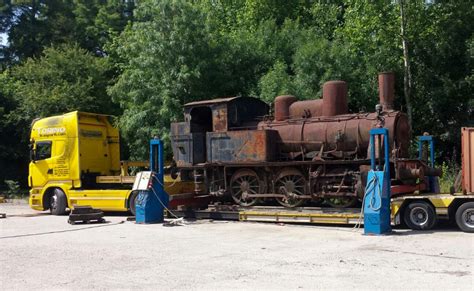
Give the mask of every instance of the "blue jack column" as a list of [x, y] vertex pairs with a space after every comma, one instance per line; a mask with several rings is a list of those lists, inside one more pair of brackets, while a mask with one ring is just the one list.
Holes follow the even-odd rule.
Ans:
[[[418, 139], [419, 159], [422, 160], [424, 159], [423, 154], [424, 153], [423, 148], [423, 144], [426, 143], [428, 144], [429, 152], [429, 166], [433, 168], [434, 168], [434, 140], [432, 136], [428, 135], [418, 136]], [[429, 176], [427, 177], [429, 184], [429, 191], [432, 193], [440, 193], [440, 190], [438, 177], [434, 176]]]
[[140, 190], [136, 202], [136, 223], [159, 223], [164, 221], [164, 209], [169, 206], [169, 199], [168, 195], [164, 190], [164, 172], [163, 149], [163, 145], [160, 139], [152, 139], [150, 142], [150, 175], [147, 190]]
[[[391, 188], [390, 177], [389, 148], [389, 143], [388, 130], [385, 128], [375, 128], [370, 131], [370, 145], [371, 169], [368, 173], [367, 182], [364, 199], [364, 234], [369, 235], [379, 235], [389, 233], [391, 232], [390, 203], [390, 186]], [[383, 137], [384, 158], [382, 161], [380, 154], [378, 159], [376, 159], [375, 150], [381, 150], [381, 141]], [[378, 144], [376, 146], [376, 135]]]

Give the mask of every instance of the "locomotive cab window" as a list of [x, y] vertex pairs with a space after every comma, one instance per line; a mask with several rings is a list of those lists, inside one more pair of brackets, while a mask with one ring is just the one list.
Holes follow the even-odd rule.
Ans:
[[251, 130], [256, 129], [259, 121], [263, 120], [264, 115], [268, 114], [268, 105], [261, 101], [257, 99], [251, 98], [243, 98], [234, 101], [228, 105], [229, 130]]
[[44, 160], [50, 158], [51, 158], [52, 148], [52, 142], [50, 141], [43, 141], [39, 142], [36, 142], [35, 156], [35, 160]]
[[209, 107], [205, 106], [201, 107], [197, 107], [192, 109], [190, 113], [191, 117], [190, 125], [191, 129], [191, 132], [195, 133], [200, 132], [208, 132], [212, 131], [213, 126], [212, 123], [212, 111]]

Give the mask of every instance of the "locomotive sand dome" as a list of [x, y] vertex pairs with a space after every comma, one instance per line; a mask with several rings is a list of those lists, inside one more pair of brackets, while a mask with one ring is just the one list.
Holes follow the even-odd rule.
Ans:
[[293, 96], [277, 96], [274, 105], [274, 117], [269, 116], [269, 106], [259, 99], [250, 97], [231, 97], [187, 103], [184, 107], [185, 122], [171, 123], [171, 139], [175, 163], [182, 179], [194, 181], [196, 195], [209, 195], [224, 201], [229, 198], [242, 206], [271, 203], [275, 200], [283, 206], [294, 207], [307, 203], [316, 202], [338, 207], [350, 207], [362, 198], [365, 181], [370, 162], [368, 158], [369, 132], [371, 128], [384, 127], [389, 129], [389, 145], [391, 149], [392, 195], [424, 191], [427, 187], [424, 173], [438, 173], [419, 159], [408, 159], [408, 148], [411, 135], [407, 117], [403, 112], [393, 110], [394, 90], [394, 77], [392, 73], [380, 73], [379, 78], [379, 93], [380, 103], [374, 113], [348, 113], [347, 84], [343, 81], [330, 81], [323, 84], [323, 99], [299, 101]]

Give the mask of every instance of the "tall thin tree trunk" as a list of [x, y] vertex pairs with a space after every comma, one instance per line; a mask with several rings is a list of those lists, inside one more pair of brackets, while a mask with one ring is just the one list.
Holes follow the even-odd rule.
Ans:
[[411, 96], [412, 86], [412, 80], [410, 62], [409, 54], [408, 43], [406, 36], [406, 25], [405, 0], [400, 0], [399, 3], [400, 3], [401, 29], [401, 35], [403, 52], [404, 66], [404, 93], [407, 110], [408, 117], [410, 126], [412, 129], [412, 119], [413, 121], [412, 110]]
[[31, 2], [30, 21], [31, 25], [30, 38], [31, 54], [31, 56], [36, 56], [36, 55], [38, 51], [37, 36], [37, 32], [36, 15], [38, 11], [38, 5], [37, 0], [32, 0]]

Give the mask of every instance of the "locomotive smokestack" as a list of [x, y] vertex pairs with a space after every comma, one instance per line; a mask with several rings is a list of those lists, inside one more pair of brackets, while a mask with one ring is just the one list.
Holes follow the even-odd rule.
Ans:
[[379, 92], [379, 97], [380, 103], [385, 111], [392, 110], [394, 109], [394, 100], [395, 96], [394, 94], [395, 76], [393, 72], [382, 72], [378, 74]]
[[290, 95], [284, 95], [282, 96], [278, 96], [275, 98], [274, 105], [274, 113], [275, 121], [283, 121], [289, 118], [290, 114], [290, 105], [297, 101], [297, 97]]
[[347, 83], [343, 81], [328, 81], [323, 84], [323, 101], [322, 116], [332, 116], [344, 114], [348, 114], [347, 91]]

